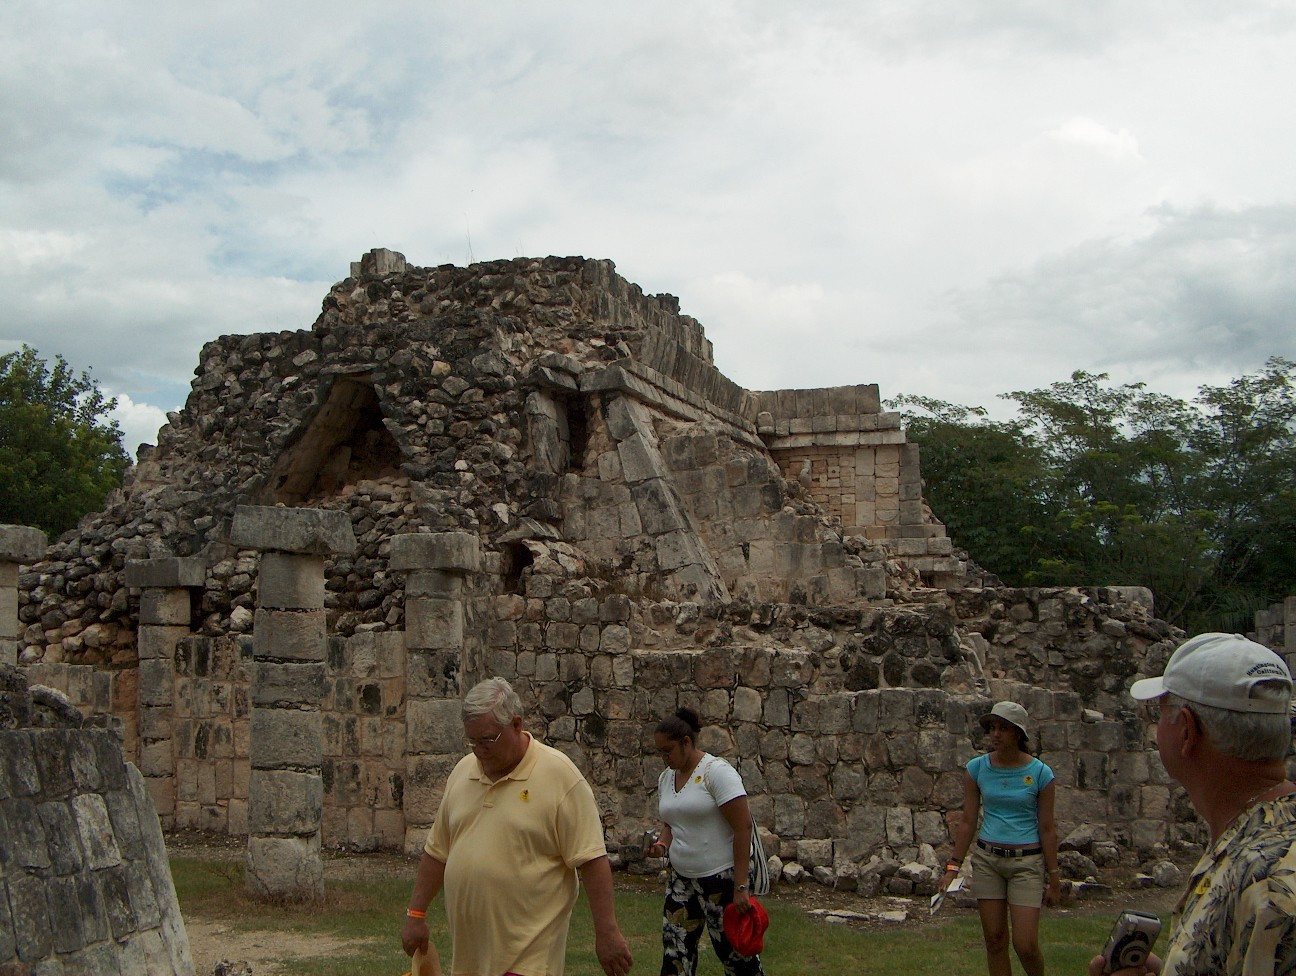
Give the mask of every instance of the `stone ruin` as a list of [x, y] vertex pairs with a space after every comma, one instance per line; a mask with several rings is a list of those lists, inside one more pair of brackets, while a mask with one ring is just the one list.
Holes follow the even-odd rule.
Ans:
[[701, 745], [736, 762], [782, 878], [904, 892], [922, 884], [912, 865], [934, 867], [962, 805], [961, 767], [982, 741], [974, 719], [999, 697], [1020, 700], [1039, 723], [1038, 747], [1057, 773], [1059, 831], [1096, 862], [1153, 857], [1202, 837], [1124, 693], [1133, 677], [1158, 670], [1183, 634], [1153, 615], [1146, 591], [1116, 588], [1016, 589], [999, 586], [957, 548], [923, 501], [919, 455], [872, 385], [766, 392], [744, 390], [716, 370], [704, 331], [671, 296], [646, 296], [605, 261], [553, 257], [417, 269], [392, 251], [373, 250], [330, 290], [310, 330], [224, 336], [204, 346], [190, 396], [104, 507], [0, 584], [17, 622], [9, 645], [31, 681], [60, 689], [87, 714], [116, 716], [165, 826], [247, 835], [270, 880], [312, 888], [318, 847], [419, 849], [446, 774], [464, 750], [458, 712], [461, 691], [488, 674], [509, 678], [524, 698], [533, 732], [573, 757], [595, 785], [615, 860], [638, 867], [638, 835], [655, 812], [651, 727], [683, 703], [697, 707], [708, 724]]
[[10, 664], [0, 664], [0, 971], [8, 973], [87, 973], [132, 976], [193, 976], [194, 967], [170, 872], [162, 831], [143, 777], [133, 764], [125, 760], [113, 715], [99, 714], [89, 720], [57, 690], [29, 685], [24, 674]]

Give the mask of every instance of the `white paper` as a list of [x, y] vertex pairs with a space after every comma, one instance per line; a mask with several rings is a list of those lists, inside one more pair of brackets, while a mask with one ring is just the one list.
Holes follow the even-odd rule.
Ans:
[[955, 878], [945, 891], [937, 893], [930, 898], [930, 913], [935, 914], [939, 909], [943, 903], [947, 894], [958, 892], [963, 888], [963, 878]]

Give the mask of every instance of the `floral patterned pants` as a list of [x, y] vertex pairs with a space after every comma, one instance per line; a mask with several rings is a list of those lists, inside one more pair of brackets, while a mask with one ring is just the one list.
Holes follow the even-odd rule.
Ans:
[[663, 910], [663, 957], [660, 976], [694, 976], [697, 968], [699, 940], [705, 926], [726, 976], [764, 976], [759, 956], [746, 957], [737, 953], [725, 937], [723, 929], [723, 908], [733, 900], [733, 872], [731, 868], [714, 875], [695, 878], [683, 877], [670, 870]]

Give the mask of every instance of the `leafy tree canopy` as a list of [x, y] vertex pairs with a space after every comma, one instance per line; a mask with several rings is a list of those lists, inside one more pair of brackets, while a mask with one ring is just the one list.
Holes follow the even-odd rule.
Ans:
[[0, 523], [34, 525], [53, 537], [73, 527], [84, 514], [99, 509], [109, 491], [120, 485], [130, 459], [122, 447], [118, 424], [108, 416], [117, 401], [105, 397], [85, 370], [77, 375], [60, 355], [50, 364], [25, 344], [20, 351], [0, 356]]
[[1254, 611], [1296, 591], [1296, 433], [1296, 363], [1275, 357], [1260, 370], [1219, 387], [1203, 386], [1191, 403], [1147, 390], [1143, 384], [1111, 385], [1107, 375], [1080, 371], [1046, 388], [1000, 395], [1018, 405], [1015, 419], [992, 421], [986, 411], [913, 395], [891, 401], [904, 411], [909, 438], [920, 445], [928, 501], [975, 560], [1011, 585], [1146, 585], [1156, 593], [1158, 614], [1189, 629], [1246, 630]]

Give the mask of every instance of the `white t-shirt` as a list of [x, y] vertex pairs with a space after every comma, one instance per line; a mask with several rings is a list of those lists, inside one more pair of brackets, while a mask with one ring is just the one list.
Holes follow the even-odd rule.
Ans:
[[746, 793], [741, 777], [726, 760], [705, 754], [679, 792], [675, 788], [675, 771], [667, 767], [658, 779], [659, 816], [671, 829], [672, 841], [669, 852], [672, 868], [681, 876], [693, 878], [710, 876], [733, 866], [733, 831], [718, 807]]

